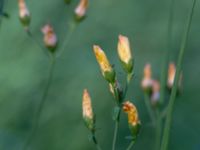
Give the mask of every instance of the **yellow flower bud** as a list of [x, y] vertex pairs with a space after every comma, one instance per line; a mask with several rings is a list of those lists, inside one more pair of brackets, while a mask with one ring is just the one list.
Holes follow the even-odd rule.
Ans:
[[19, 17], [22, 24], [23, 24], [27, 29], [30, 23], [30, 13], [28, 9], [24, 0], [18, 0], [19, 10]]
[[140, 126], [141, 125], [138, 114], [137, 110], [134, 104], [128, 101], [126, 101], [123, 105], [123, 110], [126, 114], [127, 112], [128, 117], [128, 121], [129, 127], [131, 131], [133, 137], [136, 138], [139, 132]]
[[57, 44], [57, 38], [55, 33], [52, 27], [50, 26], [52, 25], [46, 24], [42, 29], [42, 31], [44, 35], [44, 40], [43, 38], [45, 46], [52, 52], [54, 52], [56, 48]]
[[97, 61], [98, 62], [101, 69], [101, 71], [104, 77], [108, 82], [113, 83], [114, 83], [115, 79], [115, 73], [108, 60], [107, 57], [104, 52], [99, 46], [95, 45], [94, 44], [93, 48]]
[[150, 92], [151, 90], [153, 81], [151, 75], [152, 75], [151, 66], [150, 64], [146, 64], [144, 68], [144, 75], [141, 85], [144, 91], [146, 92]]
[[131, 73], [133, 68], [133, 62], [130, 48], [129, 39], [125, 36], [119, 35], [118, 48], [118, 53], [120, 60], [122, 63], [123, 67], [125, 70], [126, 71], [129, 73]]
[[83, 118], [87, 128], [91, 130], [94, 130], [94, 116], [92, 108], [91, 99], [89, 94], [86, 88], [83, 92], [82, 105], [82, 112]]
[[75, 10], [75, 14], [77, 19], [80, 20], [84, 18], [86, 13], [86, 12], [89, 2], [88, 0], [80, 0], [79, 4], [78, 5]]

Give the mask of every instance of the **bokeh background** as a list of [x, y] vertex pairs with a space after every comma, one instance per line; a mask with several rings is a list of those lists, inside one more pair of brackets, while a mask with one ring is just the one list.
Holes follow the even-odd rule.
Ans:
[[[135, 103], [138, 109], [142, 123], [142, 129], [139, 137], [134, 147], [141, 150], [154, 150], [155, 136], [155, 129], [151, 126], [149, 116], [144, 105], [143, 94], [140, 88], [140, 82], [143, 75], [143, 68], [146, 62], [152, 63], [153, 77], [159, 80], [165, 51], [169, 51], [170, 55], [170, 61], [176, 62], [183, 32], [191, 5], [192, 1], [186, 0], [175, 0], [173, 5], [174, 13], [172, 21], [172, 32], [169, 45], [167, 36], [168, 32], [168, 24], [171, 0], [90, 0], [90, 6], [85, 20], [79, 24], [72, 36], [69, 43], [62, 54], [57, 60], [54, 73], [53, 81], [50, 88], [45, 106], [42, 112], [38, 133], [33, 140], [30, 146], [30, 150], [90, 150], [95, 149], [93, 143], [88, 141], [88, 131], [83, 124], [81, 112], [82, 92], [84, 88], [88, 88], [91, 94], [94, 109], [97, 119], [97, 136], [101, 145], [107, 150], [111, 149], [114, 126], [112, 119], [112, 108], [114, 104], [112, 96], [109, 91], [107, 83], [102, 77], [97, 63], [92, 50], [92, 44], [99, 44], [104, 49], [117, 72], [119, 80], [124, 84], [124, 75], [116, 52], [118, 37], [119, 33], [128, 36], [131, 42], [135, 64], [134, 70], [135, 76], [128, 91], [127, 99]], [[20, 23], [18, 17], [18, 8], [17, 1], [7, 0], [4, 9], [11, 16], [7, 19], [1, 17], [0, 28], [0, 150], [21, 150], [25, 142], [31, 131], [34, 119], [34, 115], [42, 96], [47, 79], [49, 67], [49, 62], [48, 58], [34, 42], [28, 37]], [[198, 0], [196, 7], [183, 64], [183, 92], [177, 99], [173, 116], [173, 121], [169, 146], [169, 150], [200, 150], [200, 78], [200, 69], [199, 65], [200, 61], [200, 53], [199, 49], [200, 45], [200, 3]], [[65, 4], [63, 0], [33, 0], [35, 1], [27, 0], [27, 4], [32, 15], [31, 29], [35, 37], [42, 43], [42, 34], [39, 29], [46, 23], [51, 23], [54, 27], [61, 45], [66, 40], [65, 37], [69, 30], [69, 24], [73, 17], [73, 11], [78, 2], [77, 0], [73, 0], [69, 6]], [[120, 125], [120, 130], [117, 144], [118, 150], [124, 150], [130, 142], [124, 138], [129, 135], [126, 116], [123, 113]]]

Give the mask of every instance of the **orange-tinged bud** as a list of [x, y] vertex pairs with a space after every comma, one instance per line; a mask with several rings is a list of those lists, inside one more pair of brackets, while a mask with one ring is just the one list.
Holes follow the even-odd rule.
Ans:
[[91, 98], [89, 94], [87, 89], [86, 88], [83, 92], [82, 105], [82, 111], [83, 111], [82, 113], [84, 121], [88, 129], [93, 130], [94, 130], [94, 116], [91, 102]]
[[86, 14], [87, 9], [89, 2], [88, 0], [80, 0], [79, 4], [78, 5], [75, 10], [75, 14], [77, 19], [80, 20], [84, 18]]
[[126, 112], [128, 115], [128, 122], [130, 130], [132, 134], [132, 137], [135, 139], [137, 136], [139, 132], [141, 124], [139, 118], [137, 110], [134, 104], [128, 101], [127, 101], [123, 104], [123, 108], [124, 112]]
[[121, 35], [119, 35], [118, 48], [118, 53], [120, 60], [122, 63], [123, 67], [125, 70], [126, 71], [129, 73], [131, 73], [133, 68], [133, 62], [131, 52], [130, 45], [128, 37]]
[[115, 79], [115, 73], [109, 62], [105, 53], [104, 52], [99, 46], [95, 45], [94, 44], [93, 48], [97, 61], [98, 62], [101, 69], [101, 71], [104, 77], [108, 82], [113, 83], [114, 83]]
[[170, 87], [170, 90], [173, 86], [174, 81], [176, 72], [176, 68], [174, 63], [170, 63], [169, 65], [168, 72], [168, 76], [167, 85], [169, 89]]
[[56, 48], [57, 44], [57, 38], [55, 33], [51, 25], [49, 24], [47, 24], [41, 29], [43, 34], [44, 34], [44, 40], [43, 38], [45, 46], [52, 52], [54, 52]]
[[150, 64], [146, 64], [144, 68], [144, 75], [141, 85], [144, 91], [146, 92], [150, 92], [151, 90], [153, 81], [151, 75], [152, 77], [151, 65]]
[[30, 13], [28, 9], [24, 0], [18, 0], [19, 10], [19, 17], [22, 24], [27, 28], [29, 26], [30, 22]]

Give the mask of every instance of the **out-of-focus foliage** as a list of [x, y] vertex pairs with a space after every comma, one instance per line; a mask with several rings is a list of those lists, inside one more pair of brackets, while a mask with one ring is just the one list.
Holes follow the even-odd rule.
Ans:
[[[90, 4], [86, 19], [82, 22], [73, 35], [68, 45], [57, 62], [53, 81], [49, 92], [48, 99], [43, 110], [40, 122], [39, 130], [31, 145], [31, 150], [83, 150], [94, 149], [94, 145], [88, 141], [88, 132], [83, 123], [81, 112], [81, 100], [83, 88], [87, 87], [90, 91], [97, 121], [97, 135], [101, 144], [105, 149], [110, 150], [114, 126], [112, 119], [112, 107], [114, 103], [112, 96], [109, 92], [107, 84], [102, 77], [95, 59], [92, 49], [92, 44], [99, 44], [106, 52], [110, 60], [115, 66], [121, 80], [124, 75], [117, 56], [117, 41], [118, 34], [123, 34], [128, 36], [131, 41], [135, 63], [134, 71], [135, 75], [130, 87], [127, 98], [134, 102], [138, 108], [142, 124], [141, 132], [134, 149], [147, 150], [154, 149], [154, 128], [151, 127], [149, 116], [144, 105], [143, 96], [140, 86], [140, 81], [142, 77], [144, 64], [149, 61], [152, 65], [154, 79], [155, 78], [159, 79], [164, 51], [170, 50], [170, 60], [176, 62], [179, 47], [183, 31], [187, 18], [191, 3], [189, 0], [175, 0], [174, 7], [173, 26], [171, 42], [171, 46], [167, 45], [167, 29], [170, 0], [149, 0], [90, 0]], [[32, 40], [25, 33], [19, 21], [17, 1], [9, 0], [6, 4], [6, 11], [10, 14], [10, 19], [3, 19], [0, 28], [0, 149], [5, 150], [21, 150], [22, 147], [31, 131], [34, 113], [41, 99], [41, 96], [45, 86], [48, 74], [49, 64], [48, 58]], [[200, 103], [200, 81], [199, 52], [200, 42], [200, 24], [199, 20], [200, 16], [200, 2], [198, 1], [195, 11], [183, 66], [183, 91], [181, 96], [176, 100], [169, 150], [200, 150], [200, 113], [199, 109]], [[72, 18], [74, 9], [78, 2], [77, 0], [72, 0], [71, 4], [67, 6], [63, 0], [33, 0], [35, 1], [26, 0], [32, 15], [31, 30], [38, 40], [42, 40], [42, 35], [39, 29], [46, 23], [51, 23], [54, 27], [58, 37], [60, 45], [64, 40], [69, 28], [69, 22]], [[129, 133], [126, 116], [122, 114], [122, 119], [120, 125], [120, 134], [117, 145], [119, 150], [123, 150], [127, 146], [128, 142], [125, 138]]]

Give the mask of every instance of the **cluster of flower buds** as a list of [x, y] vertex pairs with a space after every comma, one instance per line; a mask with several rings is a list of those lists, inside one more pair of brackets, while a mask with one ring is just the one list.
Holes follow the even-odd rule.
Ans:
[[30, 23], [31, 17], [30, 18], [30, 13], [26, 5], [25, 0], [18, 0], [19, 10], [19, 17], [21, 22], [26, 29], [28, 29]]
[[84, 17], [85, 17], [89, 2], [88, 0], [80, 0], [79, 4], [78, 5], [75, 10], [75, 14], [76, 18], [78, 21], [84, 19]]
[[87, 89], [86, 88], [83, 92], [82, 103], [82, 113], [84, 122], [87, 128], [92, 132], [94, 132], [95, 128], [95, 119], [93, 111], [91, 102], [91, 98], [89, 94]]
[[[174, 83], [176, 71], [176, 67], [174, 63], [171, 63], [169, 64], [168, 73], [167, 86], [170, 91], [171, 91], [172, 88]], [[182, 73], [179, 78], [179, 80], [178, 87], [180, 91], [182, 79]]]
[[49, 49], [50, 52], [54, 52], [56, 50], [57, 44], [57, 37], [53, 29], [53, 28], [50, 24], [46, 24], [41, 30], [44, 35], [44, 40], [43, 38], [45, 46]]
[[129, 127], [134, 141], [136, 139], [140, 130], [141, 124], [139, 118], [138, 112], [137, 109], [134, 104], [128, 101], [127, 100], [124, 104], [123, 102], [123, 110], [126, 114], [127, 113], [128, 117], [128, 121]]
[[[117, 101], [118, 105], [119, 104], [122, 102], [123, 96], [123, 90], [120, 85], [116, 78], [116, 74], [114, 69], [111, 65], [105, 53], [99, 46], [95, 45], [93, 47], [94, 53], [96, 57], [97, 61], [99, 65], [103, 76], [109, 83], [110, 90], [111, 92], [114, 96]], [[127, 74], [128, 78], [130, 76], [132, 76], [133, 68], [133, 58], [132, 58], [130, 46], [128, 38], [125, 36], [119, 35], [118, 48], [118, 52], [119, 58], [123, 67], [123, 68]], [[129, 78], [128, 80], [130, 80]]]

